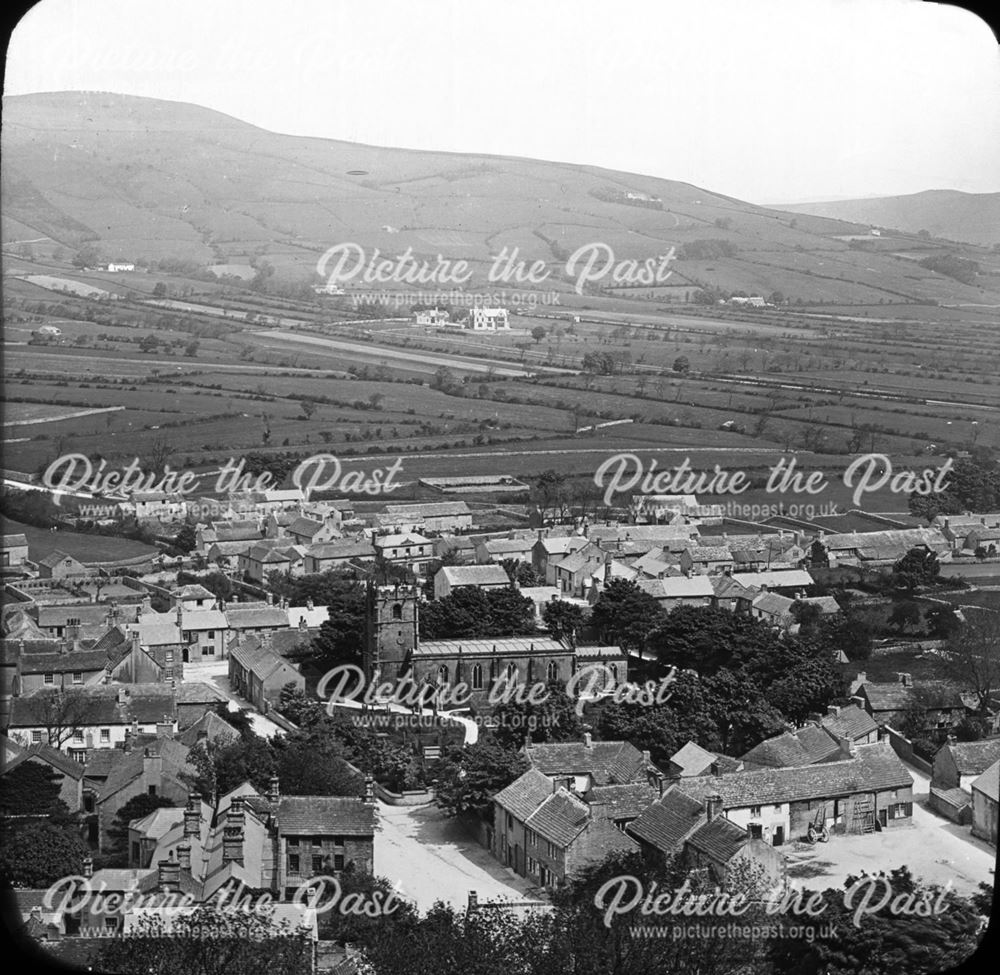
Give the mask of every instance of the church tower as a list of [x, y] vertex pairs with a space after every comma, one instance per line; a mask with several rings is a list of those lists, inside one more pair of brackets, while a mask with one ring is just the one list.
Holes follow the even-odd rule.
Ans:
[[406, 673], [411, 668], [411, 658], [418, 641], [418, 615], [419, 593], [417, 587], [409, 585], [377, 585], [369, 582], [367, 589], [366, 610], [366, 644], [364, 650], [363, 662], [366, 679], [371, 680], [376, 669], [382, 679], [392, 680]]

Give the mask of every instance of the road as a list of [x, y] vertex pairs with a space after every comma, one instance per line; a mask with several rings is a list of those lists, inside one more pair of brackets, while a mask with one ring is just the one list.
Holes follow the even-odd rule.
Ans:
[[228, 675], [228, 663], [224, 660], [207, 663], [189, 663], [184, 665], [184, 682], [189, 683], [198, 682], [210, 685], [223, 694], [229, 701], [229, 711], [243, 710], [248, 714], [253, 731], [262, 737], [271, 737], [285, 734], [284, 729], [254, 709], [252, 704], [239, 696], [232, 690]]
[[463, 826], [434, 805], [414, 807], [395, 807], [379, 802], [379, 834], [375, 842], [374, 873], [390, 880], [400, 895], [415, 903], [420, 912], [426, 912], [438, 900], [457, 908], [467, 907], [469, 891], [476, 891], [481, 903], [505, 899], [541, 901], [538, 890], [500, 864], [466, 832]]

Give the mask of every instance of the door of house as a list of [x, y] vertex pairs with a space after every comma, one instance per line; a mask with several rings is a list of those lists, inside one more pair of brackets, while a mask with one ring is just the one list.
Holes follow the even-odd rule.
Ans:
[[880, 826], [884, 828], [887, 826], [887, 810], [883, 808], [878, 814], [878, 818]]
[[773, 844], [775, 847], [783, 845], [784, 841], [784, 826], [776, 826], [773, 835]]
[[184, 647], [182, 651], [182, 659], [184, 663], [189, 663], [189, 648]]

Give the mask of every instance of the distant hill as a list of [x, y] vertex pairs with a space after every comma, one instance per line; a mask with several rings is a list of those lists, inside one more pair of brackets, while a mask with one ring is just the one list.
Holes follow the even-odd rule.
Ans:
[[920, 300], [982, 302], [984, 291], [919, 267], [914, 258], [931, 245], [916, 238], [886, 244], [908, 252], [905, 257], [851, 247], [850, 235], [867, 233], [867, 225], [758, 206], [687, 183], [579, 165], [495, 156], [413, 151], [273, 133], [199, 106], [107, 93], [61, 92], [7, 97], [3, 101], [2, 162], [4, 247], [66, 257], [90, 243], [102, 258], [146, 262], [178, 257], [204, 266], [245, 263], [248, 258], [266, 258], [280, 275], [313, 280], [317, 258], [333, 244], [349, 242], [393, 256], [411, 248], [417, 257], [465, 259], [481, 277], [504, 247], [518, 248], [520, 260], [544, 260], [559, 268], [579, 246], [599, 240], [614, 249], [615, 260], [655, 258], [675, 246], [679, 258], [667, 286], [642, 298], [690, 297], [699, 286], [836, 303]]
[[989, 246], [1000, 242], [1000, 193], [973, 194], [952, 190], [930, 190], [910, 195], [796, 204], [784, 206], [784, 210], [867, 224], [914, 233], [925, 230], [935, 237]]

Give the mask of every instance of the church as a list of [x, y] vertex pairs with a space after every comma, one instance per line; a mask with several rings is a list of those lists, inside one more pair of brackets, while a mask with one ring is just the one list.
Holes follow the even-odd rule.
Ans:
[[504, 678], [509, 685], [554, 681], [569, 682], [575, 675], [582, 690], [596, 690], [605, 694], [627, 679], [627, 658], [618, 646], [576, 646], [544, 635], [520, 637], [468, 638], [422, 641], [419, 636], [419, 588], [408, 585], [369, 585], [367, 591], [367, 628], [363, 664], [367, 681], [389, 681], [409, 677], [415, 684], [442, 687], [464, 684], [471, 690], [470, 703], [477, 711], [490, 710], [489, 694], [496, 682]]

